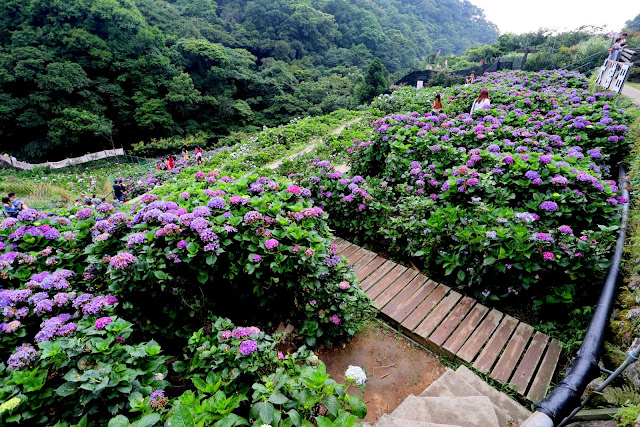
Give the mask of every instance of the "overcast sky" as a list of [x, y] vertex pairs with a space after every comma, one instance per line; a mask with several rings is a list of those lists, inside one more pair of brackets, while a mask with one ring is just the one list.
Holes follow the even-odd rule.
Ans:
[[554, 29], [569, 30], [575, 29], [583, 25], [592, 25], [605, 26], [608, 31], [619, 31], [627, 20], [632, 19], [640, 13], [640, 0], [616, 0], [612, 1], [590, 0], [470, 0], [470, 2], [484, 9], [486, 18], [497, 25], [501, 34], [509, 32], [517, 34], [534, 31], [542, 27]]

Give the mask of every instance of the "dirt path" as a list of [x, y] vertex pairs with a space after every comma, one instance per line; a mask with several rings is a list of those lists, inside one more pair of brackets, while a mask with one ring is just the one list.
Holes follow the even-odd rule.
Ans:
[[[297, 156], [311, 152], [317, 145], [321, 140], [321, 138], [314, 138], [307, 147], [300, 151], [287, 157], [286, 160], [290, 160]], [[329, 135], [338, 135], [347, 127], [362, 120], [362, 118], [358, 118], [353, 120], [352, 120], [345, 123], [331, 131]], [[281, 159], [265, 166], [267, 169], [274, 170], [283, 164]]]
[[437, 357], [412, 343], [394, 332], [376, 323], [367, 324], [348, 344], [320, 349], [316, 354], [326, 364], [328, 372], [339, 382], [344, 383], [344, 373], [350, 364], [365, 368], [367, 376], [364, 395], [353, 385], [348, 392], [362, 396], [369, 410], [365, 420], [372, 424], [384, 413], [391, 413], [410, 394], [419, 395], [428, 386], [442, 375], [446, 368], [440, 364]]
[[628, 85], [623, 86], [622, 94], [625, 96], [631, 99], [635, 104], [640, 106], [640, 90], [634, 88]]

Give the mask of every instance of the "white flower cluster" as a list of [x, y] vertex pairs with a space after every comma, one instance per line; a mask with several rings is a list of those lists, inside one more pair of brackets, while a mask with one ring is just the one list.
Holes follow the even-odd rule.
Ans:
[[346, 378], [354, 381], [356, 385], [360, 386], [365, 384], [367, 378], [366, 374], [362, 368], [358, 366], [354, 366], [350, 365], [345, 372], [345, 376]]

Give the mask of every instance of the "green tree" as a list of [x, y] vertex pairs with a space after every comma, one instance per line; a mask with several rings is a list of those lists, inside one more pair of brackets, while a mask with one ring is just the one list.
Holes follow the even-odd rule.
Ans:
[[389, 74], [386, 68], [382, 63], [379, 58], [375, 57], [369, 66], [363, 82], [357, 89], [357, 95], [359, 103], [365, 103], [371, 101], [376, 96], [384, 92], [388, 87], [388, 76]]
[[625, 27], [628, 29], [632, 31], [640, 31], [640, 15], [639, 13], [636, 17], [631, 20], [627, 21], [626, 20]]

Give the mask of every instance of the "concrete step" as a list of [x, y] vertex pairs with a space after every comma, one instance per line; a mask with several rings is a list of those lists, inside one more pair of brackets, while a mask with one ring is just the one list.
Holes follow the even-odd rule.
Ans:
[[485, 382], [464, 365], [461, 365], [456, 372], [457, 376], [469, 384], [483, 395], [488, 397], [494, 405], [502, 411], [510, 416], [516, 424], [522, 424], [532, 413], [507, 395], [498, 391]]
[[[447, 369], [444, 375], [432, 384], [419, 395], [422, 397], [456, 397], [483, 396], [485, 395], [472, 386], [454, 371]], [[513, 417], [492, 402], [501, 427], [508, 426]]]
[[411, 421], [416, 421], [455, 425], [467, 427], [501, 427], [490, 399], [484, 396], [454, 397], [422, 397], [410, 395], [393, 412], [390, 416]]
[[436, 424], [428, 422], [414, 421], [395, 417], [385, 414], [380, 418], [379, 418], [374, 427], [464, 427], [462, 426], [456, 426], [448, 424]]

